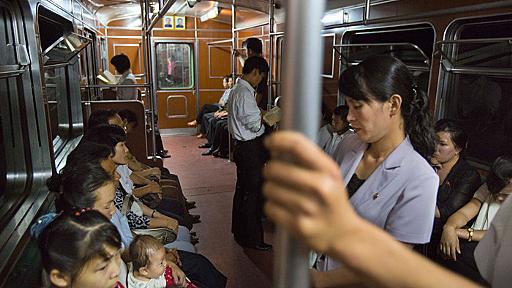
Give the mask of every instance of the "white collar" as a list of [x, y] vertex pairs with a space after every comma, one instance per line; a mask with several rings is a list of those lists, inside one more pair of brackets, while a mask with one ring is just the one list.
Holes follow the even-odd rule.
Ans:
[[251, 93], [254, 94], [255, 94], [256, 91], [255, 90], [250, 83], [245, 80], [240, 78], [238, 82], [236, 83], [243, 86], [250, 90]]

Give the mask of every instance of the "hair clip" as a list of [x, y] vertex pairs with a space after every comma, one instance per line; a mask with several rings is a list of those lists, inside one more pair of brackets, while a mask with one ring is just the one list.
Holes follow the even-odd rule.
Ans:
[[51, 222], [53, 222], [60, 214], [53, 213], [49, 213], [42, 216], [31, 226], [30, 230], [31, 234], [34, 238], [38, 239], [41, 234]]
[[83, 208], [79, 210], [74, 212], [73, 214], [78, 217], [79, 216], [83, 213], [87, 211], [92, 210], [91, 208]]

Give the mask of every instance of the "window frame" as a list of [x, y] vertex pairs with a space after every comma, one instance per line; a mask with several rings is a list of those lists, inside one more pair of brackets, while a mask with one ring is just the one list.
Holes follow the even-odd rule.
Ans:
[[[439, 79], [437, 89], [435, 116], [436, 119], [451, 117], [449, 110], [454, 108], [448, 104], [448, 98], [452, 98], [456, 96], [457, 87], [465, 75], [483, 76], [487, 76], [512, 79], [512, 63], [510, 68], [504, 68], [500, 67], [494, 68], [483, 67], [468, 65], [458, 65], [450, 59], [455, 59], [458, 54], [457, 44], [472, 43], [499, 42], [507, 40], [512, 42], [512, 37], [476, 38], [460, 38], [465, 25], [480, 25], [484, 24], [505, 22], [504, 26], [512, 22], [512, 17], [501, 19], [498, 18], [508, 15], [483, 15], [483, 16], [459, 18], [452, 21], [445, 31], [443, 40], [436, 43], [436, 52], [441, 53]], [[467, 160], [474, 166], [483, 170], [489, 170], [491, 164], [493, 160], [489, 161], [477, 155], [466, 155]]]
[[[195, 66], [195, 60], [196, 62], [194, 49], [198, 49], [194, 47], [195, 43], [194, 41], [178, 40], [154, 40], [152, 45], [153, 49], [153, 53], [155, 61], [154, 60], [152, 64], [155, 72], [153, 82], [154, 80], [154, 87], [157, 89], [154, 91], [166, 91], [170, 92], [177, 91], [185, 91], [194, 90], [196, 85], [195, 72], [196, 67]], [[158, 78], [158, 59], [157, 50], [159, 44], [185, 44], [189, 49], [189, 79], [191, 79], [191, 85], [186, 87], [174, 87], [164, 88], [159, 85]]]

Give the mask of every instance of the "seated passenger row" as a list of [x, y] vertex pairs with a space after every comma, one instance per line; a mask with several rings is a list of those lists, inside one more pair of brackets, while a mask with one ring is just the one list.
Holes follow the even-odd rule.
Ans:
[[[190, 230], [198, 218], [187, 212], [195, 203], [187, 202], [181, 191], [177, 177], [143, 165], [132, 156], [125, 144], [126, 136], [122, 119], [114, 111], [97, 111], [91, 115], [88, 130], [79, 144], [70, 154], [62, 171], [48, 182], [50, 190], [57, 193], [56, 213], [44, 216], [34, 227], [34, 235], [44, 234], [39, 240], [43, 258], [44, 274], [49, 277], [49, 282], [58, 287], [70, 287], [71, 282], [76, 287], [115, 287], [124, 287], [127, 281], [136, 282], [156, 281], [166, 287], [165, 282], [174, 281], [181, 286], [196, 287], [225, 287], [226, 279], [204, 256], [197, 254], [193, 244], [197, 241]], [[97, 260], [102, 269], [82, 269]], [[129, 278], [126, 271], [124, 263], [130, 263], [133, 259], [134, 263], [129, 270]], [[110, 231], [112, 224], [116, 232], [104, 235], [105, 231]], [[154, 245], [155, 241], [165, 246], [164, 254], [160, 246]], [[117, 253], [121, 253], [124, 262], [119, 262]], [[133, 238], [136, 234], [149, 236]], [[154, 257], [165, 257], [165, 262]], [[98, 211], [101, 216], [88, 210]], [[128, 252], [131, 244], [136, 246]], [[137, 250], [150, 245], [143, 251]], [[130, 166], [138, 170], [132, 171]], [[116, 284], [118, 278], [122, 282]], [[104, 282], [97, 281], [104, 278]]]

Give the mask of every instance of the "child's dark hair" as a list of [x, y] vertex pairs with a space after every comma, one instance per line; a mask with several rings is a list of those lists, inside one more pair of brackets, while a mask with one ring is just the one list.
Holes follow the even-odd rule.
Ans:
[[96, 110], [90, 114], [88, 121], [88, 129], [90, 129], [100, 125], [108, 125], [108, 121], [113, 118], [117, 115], [117, 111], [113, 110]]
[[228, 79], [232, 79], [232, 75], [230, 74], [228, 74], [224, 76], [223, 79], [224, 80], [227, 82], [230, 80]]
[[104, 216], [99, 212], [92, 210], [86, 211], [75, 211], [70, 214], [61, 214], [46, 227], [38, 238], [38, 242], [42, 258], [44, 270], [48, 273], [55, 269], [67, 276], [73, 281], [77, 276], [85, 264], [96, 257], [101, 257], [106, 260], [115, 257], [106, 250], [107, 246], [114, 249], [121, 249], [121, 237], [115, 226]]
[[441, 119], [436, 122], [434, 129], [436, 133], [441, 132], [445, 132], [449, 133], [452, 141], [459, 150], [464, 150], [467, 146], [468, 137], [461, 126], [457, 124], [454, 120], [448, 119]]
[[129, 58], [124, 54], [120, 54], [113, 57], [112, 56], [110, 63], [115, 67], [118, 72], [122, 74], [130, 69], [131, 65]]
[[120, 111], [119, 110], [118, 114], [123, 120], [127, 120], [127, 123], [134, 123], [134, 128], [138, 126], [138, 120], [136, 115], [133, 111], [128, 109], [125, 109]]
[[112, 155], [115, 155], [115, 146], [120, 142], [126, 142], [126, 132], [121, 127], [114, 125], [100, 125], [93, 128], [89, 129], [80, 142], [90, 142], [94, 143], [98, 145], [102, 145], [109, 148]]
[[486, 179], [486, 183], [489, 191], [491, 194], [495, 195], [501, 191], [509, 182], [512, 177], [512, 155], [504, 155], [497, 158], [492, 164], [490, 172]]
[[149, 235], [137, 235], [133, 240], [130, 245], [129, 250], [129, 255], [132, 262], [133, 267], [133, 271], [137, 271], [141, 268], [147, 266], [149, 263], [149, 257], [154, 253], [163, 247], [159, 240]]
[[348, 68], [342, 72], [339, 82], [339, 89], [341, 93], [355, 100], [362, 101], [368, 101], [371, 99], [381, 102], [387, 101], [392, 95], [397, 94], [402, 97], [401, 112], [404, 122], [406, 135], [408, 135], [415, 150], [426, 159], [429, 159], [435, 149], [435, 141], [431, 118], [428, 108], [428, 103], [426, 94], [418, 88], [414, 82], [413, 77], [406, 65], [396, 58], [389, 56], [376, 55], [367, 58], [357, 65]]
[[267, 74], [269, 71], [269, 67], [267, 62], [264, 58], [257, 56], [252, 56], [247, 59], [244, 63], [243, 69], [242, 71], [244, 75], [250, 74], [253, 70], [257, 70], [260, 72], [258, 73]]

